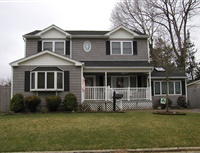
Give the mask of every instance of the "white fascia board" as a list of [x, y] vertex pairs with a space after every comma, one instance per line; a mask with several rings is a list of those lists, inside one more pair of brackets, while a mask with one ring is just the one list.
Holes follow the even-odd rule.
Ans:
[[27, 61], [40, 56], [45, 54], [49, 54], [53, 56], [55, 56], [64, 60], [71, 62], [75, 64], [75, 66], [81, 66], [84, 64], [80, 62], [79, 62], [64, 56], [54, 53], [50, 51], [42, 51], [42, 52], [35, 54], [31, 56], [26, 57], [18, 60], [11, 63], [10, 64], [12, 67], [17, 66], [19, 66], [20, 63]]
[[53, 24], [53, 25], [50, 26], [44, 29], [40, 32], [36, 34], [36, 36], [40, 36], [44, 33], [54, 28], [55, 29], [59, 31], [67, 36], [71, 36], [72, 35], [68, 33], [64, 31], [64, 30]]
[[134, 36], [139, 35], [135, 33], [129, 29], [123, 26], [120, 26], [112, 30], [106, 34], [105, 35], [109, 36], [113, 33], [119, 30], [119, 29], [123, 29], [128, 32], [134, 35]]
[[120, 72], [118, 73], [125, 72], [143, 72], [147, 73], [148, 72], [152, 72], [152, 68], [150, 67], [84, 67], [84, 72]]

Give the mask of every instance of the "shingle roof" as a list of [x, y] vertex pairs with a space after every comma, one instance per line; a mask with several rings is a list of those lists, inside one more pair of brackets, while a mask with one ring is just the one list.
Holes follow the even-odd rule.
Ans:
[[[179, 70], [173, 70], [170, 76], [173, 77], [187, 77], [185, 73], [183, 72], [177, 71]], [[151, 77], [166, 77], [166, 71], [162, 72], [157, 71], [154, 69], [151, 75], [153, 76]]]
[[[104, 35], [109, 32], [111, 31], [90, 31], [84, 30], [86, 31], [82, 30], [76, 30], [78, 31], [74, 30], [66, 30], [64, 31], [72, 35]], [[40, 30], [37, 30], [33, 31], [29, 33], [25, 34], [26, 35], [31, 35], [29, 36], [34, 35], [38, 33], [42, 31]], [[133, 31], [139, 35], [146, 35], [137, 31]]]
[[68, 33], [72, 35], [104, 35], [110, 31], [65, 31]]
[[85, 66], [88, 67], [86, 66], [91, 67], [152, 67], [152, 65], [150, 65], [150, 63], [146, 61], [81, 61], [84, 62]]

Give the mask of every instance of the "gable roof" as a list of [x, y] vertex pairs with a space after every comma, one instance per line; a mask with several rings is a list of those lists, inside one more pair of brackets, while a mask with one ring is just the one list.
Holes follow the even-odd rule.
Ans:
[[117, 27], [112, 30], [105, 35], [110, 35], [115, 32], [121, 29], [122, 29], [133, 35], [135, 36], [133, 37], [139, 37], [148, 38], [149, 36], [140, 32], [132, 30], [129, 29], [123, 26], [118, 26], [120, 27]]
[[64, 30], [53, 24], [53, 25], [50, 26], [46, 28], [35, 34], [35, 35], [39, 35], [39, 36], [48, 31], [52, 29], [55, 29], [62, 33], [66, 35], [70, 35], [70, 34], [64, 31]]
[[11, 63], [9, 64], [12, 66], [19, 66], [20, 64], [21, 63], [30, 61], [30, 60], [38, 58], [44, 55], [50, 55], [61, 59], [65, 61], [73, 63], [75, 66], [81, 66], [84, 64], [80, 62], [79, 62], [65, 56], [55, 53], [51, 51], [46, 51], [48, 50], [44, 51], [43, 51], [39, 53], [23, 58], [18, 60]]
[[87, 37], [91, 36], [92, 37], [96, 36], [108, 38], [111, 34], [121, 29], [122, 29], [133, 35], [135, 36], [133, 37], [148, 38], [148, 35], [146, 35], [142, 33], [135, 31], [129, 29], [123, 26], [120, 26], [110, 31], [92, 30], [64, 30], [55, 25], [52, 25], [42, 30], [36, 30], [28, 33], [22, 36], [25, 38], [40, 37], [41, 35], [42, 34], [48, 31], [49, 30], [53, 29], [53, 28], [68, 36], [72, 36], [76, 37], [81, 36], [81, 37], [83, 36]]

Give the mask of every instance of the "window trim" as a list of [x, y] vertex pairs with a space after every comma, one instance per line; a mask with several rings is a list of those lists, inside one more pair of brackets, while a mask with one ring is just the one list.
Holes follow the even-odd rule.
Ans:
[[[168, 95], [182, 95], [182, 84], [180, 80], [171, 80], [167, 83], [172, 82], [173, 82], [174, 93], [173, 94], [169, 94], [169, 88], [168, 89]], [[154, 81], [154, 96], [163, 96], [167, 94], [162, 94], [162, 82], [165, 82], [166, 84], [166, 81]], [[176, 94], [176, 91], [175, 82], [179, 82], [180, 84], [180, 94]], [[156, 94], [155, 92], [156, 90], [155, 87], [156, 89], [155, 83], [158, 82], [159, 82], [160, 86], [160, 94]], [[169, 87], [169, 85], [167, 86]]]
[[66, 42], [63, 40], [43, 40], [42, 43], [42, 49], [44, 52], [44, 43], [47, 42], [51, 42], [52, 44], [52, 52], [58, 53], [55, 51], [55, 43], [58, 42], [63, 42], [64, 44], [64, 48], [63, 55], [67, 54], [66, 53]]
[[[34, 71], [30, 72], [30, 91], [64, 91], [64, 72], [60, 71]], [[48, 90], [47, 85], [47, 73], [54, 73], [54, 88], [49, 88]], [[38, 73], [43, 73], [45, 74], [45, 78], [44, 82], [45, 84], [44, 86], [46, 87], [42, 88], [38, 88]], [[57, 86], [57, 74], [60, 73], [62, 74], [62, 88], [58, 89]], [[35, 82], [34, 84], [35, 88], [32, 88], [32, 74], [35, 74]]]
[[[114, 41], [110, 41], [110, 47], [111, 45], [110, 50], [110, 55], [133, 55], [133, 41], [125, 40], [112, 40]], [[130, 42], [131, 44], [131, 54], [124, 54], [123, 49], [123, 43], [126, 42]], [[120, 52], [121, 50], [120, 54], [113, 54], [112, 48], [113, 50], [112, 45], [113, 42], [119, 42], [120, 44]]]

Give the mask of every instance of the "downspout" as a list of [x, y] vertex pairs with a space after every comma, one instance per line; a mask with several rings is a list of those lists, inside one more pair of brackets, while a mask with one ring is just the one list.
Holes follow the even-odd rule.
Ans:
[[13, 66], [11, 66], [11, 99], [13, 96]]
[[72, 58], [72, 44], [73, 46], [72, 40], [72, 36], [70, 34], [70, 58]]
[[24, 57], [26, 57], [26, 40], [23, 36], [24, 44], [25, 42], [24, 47]]

